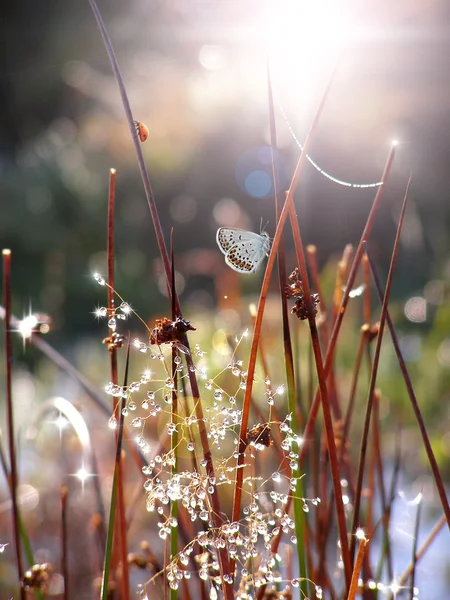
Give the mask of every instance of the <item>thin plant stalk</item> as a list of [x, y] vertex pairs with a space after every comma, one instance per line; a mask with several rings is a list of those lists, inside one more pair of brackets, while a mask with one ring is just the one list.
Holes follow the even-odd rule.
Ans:
[[[369, 238], [373, 225], [391, 169], [395, 153], [395, 145], [392, 145], [388, 154], [382, 177], [383, 184], [378, 189], [358, 245], [342, 297], [340, 306], [332, 329], [324, 362], [324, 371], [326, 378], [332, 367], [334, 351], [350, 296], [350, 292], [354, 285], [359, 267], [364, 251], [364, 242]], [[317, 391], [312, 405], [309, 414], [305, 429], [304, 436], [306, 443], [302, 445], [301, 454], [301, 462], [303, 462], [306, 455], [308, 445], [307, 441], [312, 434], [319, 406], [320, 398], [319, 390]]]
[[[387, 310], [386, 320], [402, 374], [423, 441], [425, 449], [431, 468], [445, 516], [447, 523], [450, 529], [450, 508], [442, 478], [429, 438], [412, 384], [410, 376], [403, 357], [397, 335], [391, 318]], [[372, 276], [379, 299], [383, 299], [383, 294], [377, 273], [374, 264], [368, 254]]]
[[[383, 298], [379, 328], [376, 346], [372, 364], [372, 368], [367, 399], [366, 411], [361, 442], [356, 486], [355, 490], [354, 507], [352, 525], [352, 532], [355, 533], [359, 523], [359, 516], [364, 473], [370, 423], [375, 391], [375, 387], [379, 364], [388, 304], [400, 238], [406, 207], [411, 177], [410, 177], [407, 184], [398, 224], [391, 260], [385, 293]], [[353, 558], [355, 547], [355, 539], [353, 536], [351, 544], [351, 555]]]
[[[115, 312], [115, 300], [114, 296], [115, 284], [114, 264], [115, 260], [114, 235], [115, 201], [116, 179], [116, 169], [110, 169], [108, 203], [107, 230], [107, 274], [108, 282], [107, 291], [108, 313], [111, 317]], [[119, 461], [117, 468], [118, 486], [117, 506], [118, 510], [117, 515], [117, 535], [119, 542], [115, 550], [121, 557], [120, 561], [122, 566], [120, 579], [122, 591], [122, 596], [125, 600], [129, 600], [129, 574], [127, 556], [127, 531], [125, 513], [125, 506], [123, 486], [123, 474], [122, 461]], [[111, 338], [112, 342], [108, 345], [110, 358], [110, 366], [111, 382], [116, 386], [118, 382], [117, 346], [112, 336]], [[113, 413], [117, 423], [119, 406], [113, 397]], [[116, 445], [117, 443], [119, 434], [116, 428], [115, 433]], [[112, 328], [111, 336], [115, 335], [115, 328]]]
[[418, 538], [420, 522], [422, 504], [423, 496], [423, 491], [421, 491], [418, 499], [416, 515], [414, 531], [413, 537], [412, 558], [411, 563], [413, 566], [410, 583], [410, 600], [414, 600], [415, 596], [414, 590], [415, 584], [415, 580], [417, 561], [417, 556]]
[[365, 286], [364, 293], [363, 311], [364, 317], [364, 323], [369, 325], [371, 321], [371, 305], [370, 282], [370, 267], [368, 263], [367, 255], [364, 255], [362, 261], [363, 266], [364, 286]]
[[447, 523], [447, 519], [444, 513], [436, 523], [428, 536], [420, 548], [416, 551], [415, 556], [415, 560], [410, 563], [401, 576], [398, 580], [398, 586], [404, 586], [411, 575], [416, 566], [418, 562], [426, 553], [431, 546], [434, 541], [439, 533]]
[[66, 486], [62, 486], [60, 491], [61, 503], [61, 545], [62, 549], [61, 554], [62, 558], [61, 563], [64, 586], [63, 595], [63, 600], [68, 600], [69, 596], [69, 580], [68, 557], [68, 542], [67, 519], [67, 506], [68, 490]]
[[327, 380], [325, 373], [317, 328], [313, 309], [311, 293], [299, 225], [292, 205], [290, 209], [291, 225], [293, 230], [294, 240], [301, 278], [304, 291], [313, 348], [321, 399], [330, 465], [333, 486], [337, 520], [346, 585], [348, 590], [350, 585], [352, 568], [350, 558], [345, 513], [342, 494], [340, 471], [335, 438], [332, 422], [331, 409], [328, 397]]
[[[382, 521], [383, 525], [383, 544], [382, 548], [383, 554], [386, 558], [387, 570], [389, 581], [393, 580], [394, 573], [393, 570], [391, 548], [389, 532], [389, 526], [391, 510], [387, 503], [384, 479], [384, 473], [381, 449], [381, 444], [379, 426], [379, 416], [380, 394], [376, 393], [374, 406], [373, 439], [375, 456], [378, 473], [379, 492], [383, 517]], [[395, 493], [395, 489], [391, 489], [391, 499]]]
[[[154, 197], [139, 140], [136, 134], [133, 116], [123, 80], [109, 36], [95, 0], [89, 0], [92, 9], [104, 42], [118, 86], [129, 128], [133, 141], [136, 153], [147, 202], [151, 216], [164, 269], [168, 288], [170, 294], [171, 267], [160, 221]], [[192, 394], [194, 398], [196, 415], [204, 459], [206, 463], [206, 471], [210, 480], [215, 480], [214, 467], [204, 419], [197, 379], [195, 373], [195, 367], [190, 352], [186, 356], [188, 371]], [[229, 578], [234, 569], [230, 569], [230, 563], [227, 548], [220, 548], [218, 552], [220, 568], [222, 579], [222, 586], [226, 600], [233, 600], [233, 586]], [[222, 511], [220, 505], [220, 501], [216, 486], [213, 486], [214, 490], [211, 496], [212, 511], [211, 515], [214, 527], [219, 530], [223, 524]], [[175, 298], [178, 313], [181, 317], [181, 311], [178, 298]], [[189, 342], [186, 334], [184, 342], [189, 351]]]
[[[19, 513], [19, 533], [28, 565], [34, 565], [35, 563], [32, 547], [26, 530], [21, 517]], [[3, 448], [1, 429], [0, 432], [0, 462], [11, 494], [11, 478], [6, 459], [5, 452]], [[37, 589], [35, 592], [37, 600], [43, 600], [43, 594], [41, 590]]]
[[[382, 177], [383, 184], [378, 189], [371, 209], [361, 236], [353, 261], [342, 298], [340, 308], [331, 333], [324, 364], [325, 375], [327, 375], [332, 365], [334, 351], [350, 295], [350, 291], [354, 284], [364, 250], [364, 241], [369, 237], [372, 230], [375, 217], [378, 210], [391, 169], [395, 153], [395, 145], [392, 145], [389, 151]], [[301, 468], [303, 467], [309, 446], [309, 441], [314, 438], [314, 431], [320, 400], [320, 395], [318, 390], [311, 405], [306, 423], [303, 437], [304, 441], [300, 450], [299, 456]], [[277, 552], [281, 538], [281, 533], [275, 537], [272, 543], [272, 553]], [[264, 586], [261, 587], [257, 595], [258, 600], [262, 600]], [[290, 509], [291, 501], [290, 497], [286, 506], [286, 512]]]
[[358, 587], [359, 574], [362, 566], [366, 548], [368, 541], [364, 536], [360, 541], [359, 547], [352, 574], [351, 585], [350, 583], [349, 591], [347, 596], [347, 600], [353, 600], [355, 599]]
[[[178, 400], [177, 389], [178, 387], [177, 368], [178, 351], [174, 345], [172, 348], [172, 369], [173, 387], [171, 395], [172, 399], [171, 408], [171, 423], [173, 430], [171, 437], [171, 451], [175, 457], [175, 461], [172, 465], [172, 477], [175, 477], [178, 472], [178, 443], [179, 439], [177, 427], [178, 427]], [[171, 273], [172, 277], [171, 281], [172, 313], [173, 322], [177, 316], [175, 298], [175, 268], [173, 238], [173, 229], [171, 235]], [[171, 527], [170, 542], [170, 561], [174, 560], [178, 552], [178, 526], [176, 527]], [[172, 519], [178, 520], [178, 501], [175, 499], [170, 502], [170, 510]], [[170, 596], [171, 600], [177, 600], [178, 596], [178, 590], [170, 587]]]
[[[124, 416], [123, 412], [126, 405], [126, 397], [122, 397], [119, 415], [119, 423], [116, 450], [115, 462], [111, 495], [110, 511], [108, 524], [103, 573], [100, 596], [101, 600], [107, 600], [109, 593], [109, 577], [111, 568], [112, 550], [114, 534], [114, 528], [118, 493], [119, 477], [119, 472], [121, 460], [123, 434], [124, 428]], [[130, 347], [128, 343], [124, 380], [124, 387], [126, 386], [128, 378], [129, 356]]]
[[10, 470], [10, 487], [12, 502], [12, 522], [16, 564], [21, 600], [25, 600], [26, 595], [22, 583], [23, 569], [22, 565], [20, 535], [19, 520], [20, 520], [17, 494], [18, 488], [18, 479], [15, 442], [12, 391], [12, 362], [13, 358], [12, 351], [11, 326], [11, 250], [5, 248], [2, 252], [3, 260], [3, 289], [5, 312], [5, 330], [4, 334], [5, 346], [6, 398], [6, 410], [9, 454]]
[[[292, 431], [296, 436], [299, 432], [296, 401], [297, 398], [294, 371], [292, 344], [288, 314], [287, 300], [285, 292], [287, 285], [285, 252], [283, 236], [281, 237], [278, 249], [278, 265], [279, 287], [281, 300], [284, 352], [284, 358], [286, 373], [288, 404], [288, 410], [292, 416], [291, 423]], [[307, 597], [309, 593], [309, 584], [307, 576], [305, 551], [307, 547], [305, 536], [305, 527], [306, 515], [303, 509], [303, 489], [304, 485], [298, 466], [292, 472], [292, 477], [297, 482], [296, 486], [293, 511], [294, 511], [295, 534], [297, 541], [297, 555], [300, 583], [300, 593]], [[270, 127], [273, 186], [275, 196], [276, 216], [278, 222], [279, 216], [278, 181], [277, 164], [275, 158], [275, 152], [277, 148], [277, 140], [272, 85], [269, 66], [267, 65], [269, 120]]]
[[[248, 366], [247, 386], [245, 392], [239, 437], [240, 437], [236, 470], [232, 516], [233, 521], [239, 521], [242, 494], [243, 472], [242, 466], [246, 447], [246, 436], [250, 411], [252, 390], [256, 364], [256, 357], [264, 310], [271, 276], [273, 269], [278, 248], [290, 208], [293, 204], [295, 191], [314, 133], [316, 129], [332, 84], [335, 73], [334, 69], [320, 102], [308, 134], [295, 170], [277, 226], [265, 272], [259, 299]], [[232, 562], [232, 571], [234, 571], [234, 560]]]
[[[358, 245], [343, 294], [338, 312], [330, 337], [324, 363], [324, 370], [326, 377], [332, 367], [334, 351], [337, 340], [350, 296], [350, 291], [354, 284], [364, 250], [364, 241], [369, 237], [372, 230], [375, 217], [379, 207], [390, 172], [395, 154], [395, 146], [392, 145], [388, 154], [382, 177], [383, 184], [378, 189]], [[310, 409], [304, 432], [304, 436], [305, 442], [302, 446], [300, 454], [300, 460], [303, 465], [308, 447], [308, 440], [312, 434], [316, 419], [320, 400], [320, 396], [319, 391], [317, 391]]]
[[[389, 526], [393, 503], [397, 495], [398, 479], [400, 471], [401, 459], [401, 431], [398, 426], [396, 437], [396, 446], [393, 470], [388, 498], [386, 498], [385, 507], [382, 517], [383, 521], [383, 546], [376, 575], [377, 580], [381, 579], [383, 571], [384, 559], [386, 557], [391, 559], [391, 563], [387, 562], [388, 574], [394, 572], [391, 554], [389, 548], [390, 543], [389, 536]], [[381, 483], [380, 488], [382, 492]], [[392, 580], [393, 576], [389, 578]]]

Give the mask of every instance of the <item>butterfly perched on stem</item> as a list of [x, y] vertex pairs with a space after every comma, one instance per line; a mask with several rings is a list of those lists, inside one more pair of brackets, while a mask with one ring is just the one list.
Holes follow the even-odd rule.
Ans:
[[224, 227], [218, 229], [216, 236], [216, 240], [220, 249], [225, 256], [225, 263], [237, 272], [249, 274], [255, 273], [270, 250], [271, 242], [268, 234], [264, 231], [259, 234], [249, 231], [233, 228], [228, 228]]

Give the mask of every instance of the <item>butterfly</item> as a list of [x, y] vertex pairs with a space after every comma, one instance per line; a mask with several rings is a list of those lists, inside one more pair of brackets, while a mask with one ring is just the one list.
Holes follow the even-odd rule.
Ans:
[[224, 255], [226, 264], [239, 273], [246, 273], [251, 274], [256, 272], [264, 258], [269, 253], [271, 242], [268, 234], [264, 231], [259, 234], [252, 232], [239, 229], [222, 227], [218, 229], [216, 236], [217, 244]]

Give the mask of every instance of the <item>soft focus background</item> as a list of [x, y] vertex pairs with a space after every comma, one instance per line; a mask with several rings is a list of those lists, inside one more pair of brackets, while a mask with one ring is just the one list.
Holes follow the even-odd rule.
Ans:
[[[180, 299], [188, 315], [203, 313], [205, 325], [210, 314], [233, 333], [249, 323], [242, 295], [255, 297], [261, 277], [239, 277], [228, 270], [214, 240], [217, 227], [225, 225], [274, 233], [275, 219], [269, 148], [266, 64], [271, 64], [276, 105], [281, 193], [286, 189], [300, 151], [292, 134], [302, 143], [338, 52], [342, 51], [338, 72], [310, 154], [323, 170], [346, 182], [367, 183], [379, 181], [392, 139], [399, 141], [393, 172], [369, 247], [383, 274], [387, 269], [399, 208], [410, 171], [413, 178], [393, 292], [398, 327], [416, 380], [416, 390], [444, 470], [449, 464], [448, 414], [450, 350], [447, 313], [443, 301], [450, 273], [448, 178], [450, 110], [450, 5], [443, 0], [356, 2], [288, 2], [180, 0], [122, 2], [111, 0], [99, 5], [114, 45], [135, 117], [147, 125], [151, 133], [143, 148], [167, 243], [173, 227]], [[0, 140], [0, 246], [13, 249], [13, 311], [19, 318], [31, 309], [50, 315], [53, 327], [46, 338], [100, 387], [108, 381], [107, 354], [101, 342], [106, 330], [91, 314], [106, 298], [91, 276], [93, 271], [105, 272], [107, 186], [109, 168], [117, 168], [116, 288], [145, 320], [168, 313], [155, 238], [122, 105], [106, 53], [88, 2], [37, 3], [22, 0], [1, 5]], [[328, 180], [307, 163], [297, 194], [297, 209], [304, 242], [317, 244], [320, 264], [332, 279], [336, 257], [347, 243], [357, 242], [376, 190], [344, 187]], [[17, 345], [15, 385], [19, 427], [27, 428], [31, 413], [53, 394], [76, 400], [81, 392], [34, 352]], [[59, 486], [53, 454], [60, 438], [43, 444], [40, 486]], [[104, 416], [91, 416], [91, 424], [108, 453], [111, 441]], [[418, 488], [427, 478], [414, 469], [404, 477]], [[59, 534], [55, 522], [52, 540], [41, 540], [48, 550]], [[49, 517], [38, 512], [36, 529]], [[31, 467], [24, 466], [24, 479], [32, 478]], [[412, 423], [405, 398], [405, 421]], [[230, 294], [230, 305], [224, 305], [223, 294]], [[438, 573], [444, 582], [444, 565]]]

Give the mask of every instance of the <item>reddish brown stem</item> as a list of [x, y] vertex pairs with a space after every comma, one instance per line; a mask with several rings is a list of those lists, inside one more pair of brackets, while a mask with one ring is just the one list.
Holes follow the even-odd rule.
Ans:
[[12, 522], [16, 561], [21, 600], [25, 600], [25, 591], [22, 585], [22, 577], [23, 571], [22, 564], [19, 525], [19, 512], [17, 495], [18, 485], [18, 478], [15, 446], [14, 425], [13, 405], [12, 396], [12, 362], [13, 358], [12, 351], [11, 328], [11, 251], [7, 249], [2, 250], [3, 260], [3, 289], [5, 313], [5, 349], [6, 391], [6, 406], [10, 469], [10, 485], [12, 501]]
[[[89, 0], [92, 9], [103, 39], [118, 86], [127, 120], [134, 145], [148, 205], [155, 231], [157, 241], [164, 269], [168, 288], [170, 291], [171, 267], [162, 229], [154, 197], [139, 140], [136, 134], [133, 116], [123, 80], [115, 54], [104, 23], [95, 0]], [[207, 474], [211, 479], [215, 479], [214, 468], [206, 428], [204, 423], [203, 412], [193, 361], [190, 352], [186, 357], [188, 368], [188, 373], [195, 404], [196, 415], [199, 426], [199, 431]], [[220, 567], [226, 600], [233, 600], [233, 587], [231, 583], [224, 581], [223, 574], [230, 574], [230, 566], [227, 548], [219, 548]], [[219, 529], [223, 523], [219, 497], [215, 486], [214, 492], [210, 495], [213, 508], [212, 518], [214, 528]], [[178, 314], [182, 316], [178, 296], [175, 300]], [[186, 335], [184, 344], [189, 348], [189, 343]]]
[[[398, 338], [388, 311], [387, 310], [386, 319], [391, 337], [400, 367], [406, 386], [412, 407], [416, 418], [433, 475], [445, 515], [447, 523], [450, 529], [450, 508], [442, 478], [432, 448], [412, 384], [403, 356], [400, 349]], [[378, 295], [381, 301], [383, 295], [378, 276], [369, 255], [368, 255], [370, 263], [372, 275]]]
[[[361, 496], [365, 466], [365, 462], [370, 424], [375, 391], [375, 387], [381, 353], [382, 342], [390, 292], [392, 284], [392, 280], [397, 256], [400, 237], [406, 206], [411, 176], [408, 181], [403, 202], [391, 259], [385, 294], [383, 300], [379, 328], [375, 352], [372, 364], [372, 368], [367, 401], [367, 405], [360, 450], [360, 456], [354, 502], [354, 508], [352, 526], [352, 531], [354, 534], [359, 524], [359, 516], [361, 501]], [[355, 542], [356, 538], [352, 536], [351, 549], [351, 555], [354, 556]]]
[[67, 547], [68, 549], [67, 522], [67, 502], [68, 490], [66, 486], [62, 486], [60, 494], [61, 496], [61, 526], [62, 564], [62, 571], [64, 586], [63, 596], [64, 600], [68, 600], [69, 596], [69, 581], [68, 558]]
[[339, 535], [347, 590], [350, 586], [352, 570], [350, 559], [344, 507], [342, 497], [341, 479], [335, 439], [332, 422], [331, 412], [320, 344], [312, 302], [311, 293], [299, 225], [295, 215], [294, 206], [290, 208], [290, 219], [293, 232], [301, 279], [304, 290], [312, 342], [320, 392], [328, 450], [333, 485]]
[[[382, 198], [383, 193], [391, 168], [395, 153], [395, 146], [392, 146], [389, 152], [382, 177], [383, 185], [378, 189], [358, 246], [349, 275], [346, 287], [342, 297], [340, 309], [332, 330], [324, 363], [324, 371], [326, 376], [332, 365], [333, 356], [335, 347], [342, 323], [349, 297], [349, 293], [354, 284], [359, 266], [364, 250], [364, 242], [370, 235], [375, 217]], [[310, 409], [303, 437], [304, 441], [299, 455], [301, 468], [303, 466], [309, 446], [309, 441], [314, 438], [314, 428], [318, 411], [320, 399], [320, 394], [317, 392]], [[272, 544], [272, 552], [277, 552], [281, 537], [280, 533], [274, 540]], [[289, 499], [285, 511], [289, 510], [291, 503], [291, 499]], [[261, 597], [258, 591], [258, 599]]]
[[[127, 529], [125, 513], [125, 506], [123, 484], [123, 462], [121, 459], [117, 465], [118, 473], [117, 506], [118, 510], [116, 518], [117, 531], [119, 541], [118, 548], [121, 558], [121, 576], [120, 576], [122, 592], [122, 597], [126, 600], [130, 600], [129, 589], [129, 573], [127, 555]], [[108, 286], [107, 290], [108, 300], [108, 315], [112, 316], [115, 306], [114, 291], [115, 287], [114, 264], [115, 257], [114, 236], [115, 199], [116, 181], [116, 170], [110, 168], [107, 227], [107, 268]], [[110, 344], [110, 362], [111, 382], [117, 386], [118, 381], [118, 373], [117, 350], [115, 344]], [[116, 420], [119, 421], [119, 406], [113, 398], [113, 410]], [[116, 428], [115, 435], [116, 445], [118, 440], [118, 432]]]
[[[247, 383], [242, 414], [240, 432], [240, 439], [236, 471], [232, 517], [233, 522], [239, 520], [242, 493], [243, 471], [241, 467], [243, 463], [246, 445], [246, 434], [250, 412], [252, 388], [255, 372], [258, 343], [261, 331], [262, 322], [269, 284], [275, 261], [276, 256], [290, 207], [293, 203], [294, 193], [314, 134], [334, 78], [335, 70], [331, 76], [316, 113], [295, 170], [277, 226], [271, 250], [269, 255], [259, 300], [249, 360]], [[234, 572], [234, 560], [231, 565]]]

